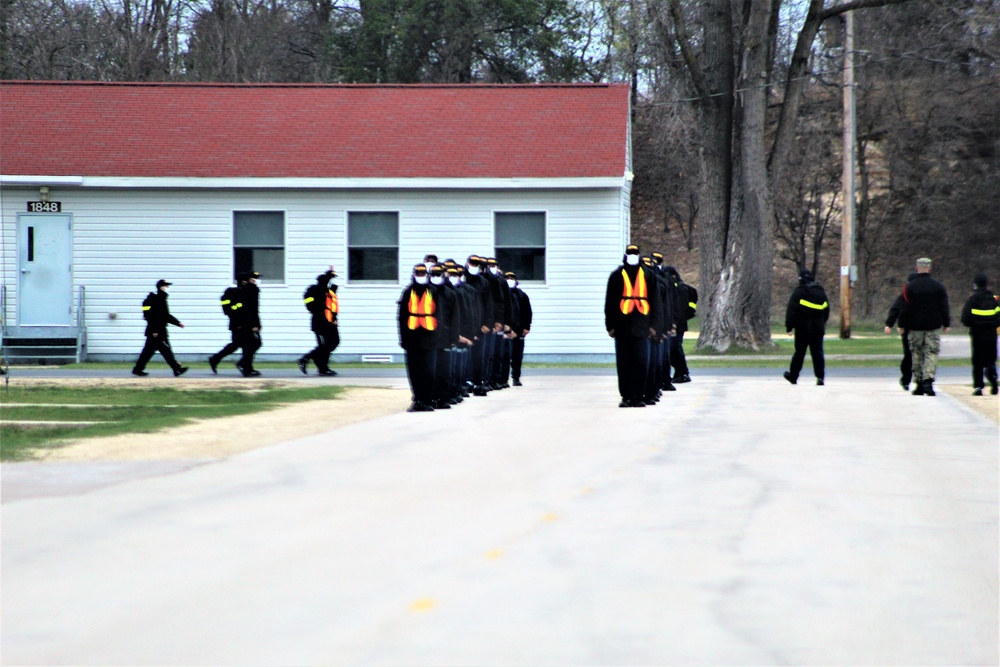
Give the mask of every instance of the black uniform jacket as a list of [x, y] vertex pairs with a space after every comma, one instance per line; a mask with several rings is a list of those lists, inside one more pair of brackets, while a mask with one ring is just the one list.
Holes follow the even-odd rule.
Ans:
[[261, 323], [259, 313], [259, 297], [260, 291], [256, 284], [246, 283], [240, 287], [240, 300], [242, 305], [236, 314], [240, 321], [241, 326], [248, 328], [261, 328]]
[[650, 272], [656, 277], [658, 282], [657, 291], [658, 302], [657, 315], [653, 325], [658, 335], [663, 336], [667, 335], [671, 329], [675, 326], [674, 305], [670, 278], [664, 272], [654, 269]]
[[511, 289], [512, 298], [516, 299], [518, 305], [515, 331], [519, 336], [526, 330], [530, 331], [532, 320], [532, 311], [528, 295], [518, 287]]
[[[638, 337], [648, 337], [650, 329], [661, 315], [659, 309], [658, 281], [652, 271], [641, 265], [637, 266], [623, 265], [611, 273], [608, 280], [605, 303], [605, 324], [608, 331], [614, 330], [616, 335], [623, 334]], [[648, 314], [642, 314], [638, 308], [633, 308], [629, 314], [623, 313], [621, 306], [624, 290], [623, 270], [636, 290], [640, 270], [644, 273], [649, 309]]]
[[437, 307], [438, 313], [438, 348], [447, 349], [458, 344], [458, 338], [461, 332], [461, 314], [457, 290], [446, 281], [439, 286], [434, 286], [438, 299]]
[[977, 288], [966, 302], [962, 310], [961, 319], [962, 324], [970, 328], [973, 333], [980, 331], [988, 332], [995, 331], [1000, 325], [1000, 305], [996, 296], [985, 288]]
[[793, 290], [786, 309], [785, 327], [787, 331], [812, 326], [823, 326], [827, 322], [830, 312], [828, 300], [824, 288], [818, 283], [812, 282], [797, 287]]
[[687, 321], [697, 316], [698, 292], [694, 286], [684, 283], [683, 280], [679, 280], [679, 289], [678, 293], [682, 301], [678, 307], [680, 311], [679, 319], [682, 323], [677, 330], [680, 332], [686, 332], [688, 328]]
[[168, 323], [179, 327], [180, 321], [170, 314], [167, 302], [168, 297], [167, 293], [158, 289], [155, 293], [150, 293], [143, 302], [143, 315], [147, 323], [144, 335], [149, 336], [156, 334], [166, 336]]
[[902, 294], [899, 294], [894, 301], [888, 312], [885, 324], [886, 327], [893, 327], [899, 319], [899, 316], [904, 304], [904, 299]]
[[[479, 326], [485, 326], [492, 330], [495, 322], [493, 318], [494, 305], [493, 304], [493, 292], [490, 283], [481, 271], [478, 275], [473, 275], [469, 274], [466, 279], [468, 285], [474, 289], [477, 295], [480, 319]], [[481, 331], [476, 335], [481, 335]]]
[[461, 310], [460, 323], [461, 335], [471, 341], [481, 335], [482, 314], [479, 293], [472, 287], [463, 281], [454, 287], [458, 296]]
[[487, 268], [482, 274], [484, 278], [489, 286], [492, 300], [492, 320], [488, 326], [493, 329], [496, 323], [509, 324], [510, 313], [509, 289], [504, 280], [500, 279]]
[[905, 286], [903, 290], [904, 303], [899, 316], [899, 323], [902, 328], [911, 331], [929, 331], [944, 327], [950, 327], [950, 313], [947, 293], [944, 286], [927, 273], [923, 273], [918, 275]]
[[[403, 290], [398, 305], [398, 319], [400, 346], [405, 350], [432, 350], [437, 348], [441, 328], [438, 322], [441, 312], [441, 301], [437, 288], [431, 285], [421, 285], [412, 283]], [[415, 294], [418, 302], [422, 302], [425, 294], [429, 294], [431, 300], [434, 305], [433, 315], [428, 316], [421, 311], [415, 316], [422, 318], [427, 317], [433, 317], [433, 326], [423, 326], [417, 325], [415, 329], [410, 329], [410, 300], [411, 294]], [[430, 323], [425, 320], [425, 325]]]
[[339, 313], [331, 313], [332, 321], [327, 318], [327, 299], [329, 290], [335, 297], [337, 290], [337, 285], [328, 288], [329, 278], [324, 275], [317, 279], [316, 283], [308, 288], [304, 295], [306, 306], [311, 314], [311, 330], [320, 334], [328, 333], [337, 327], [337, 321]]

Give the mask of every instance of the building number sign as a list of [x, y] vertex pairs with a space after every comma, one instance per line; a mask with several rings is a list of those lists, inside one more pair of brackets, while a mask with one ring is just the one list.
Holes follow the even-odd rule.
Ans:
[[61, 213], [61, 202], [55, 201], [29, 201], [27, 204], [27, 211], [31, 213]]

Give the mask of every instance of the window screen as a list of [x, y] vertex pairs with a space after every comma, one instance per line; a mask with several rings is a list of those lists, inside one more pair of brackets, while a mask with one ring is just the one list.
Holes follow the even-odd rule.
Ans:
[[545, 281], [546, 241], [545, 212], [506, 212], [495, 214], [495, 242], [496, 258], [503, 271], [512, 271], [516, 273], [519, 281]]
[[234, 276], [244, 272], [256, 271], [260, 273], [262, 283], [284, 283], [285, 256], [284, 235], [284, 212], [248, 212], [234, 212]]
[[391, 281], [395, 282], [399, 280], [399, 228], [397, 212], [348, 212], [348, 282], [381, 281]]

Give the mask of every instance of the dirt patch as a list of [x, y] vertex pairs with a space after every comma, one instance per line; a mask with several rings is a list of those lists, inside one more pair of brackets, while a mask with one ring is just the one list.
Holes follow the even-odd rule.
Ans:
[[971, 395], [972, 390], [969, 386], [952, 384], [947, 385], [937, 384], [934, 389], [944, 392], [960, 401], [961, 403], [991, 419], [996, 423], [1000, 425], [1000, 398], [989, 394], [989, 387], [986, 388], [984, 396], [975, 396]]
[[[50, 461], [198, 460], [218, 459], [279, 442], [317, 434], [350, 424], [404, 411], [410, 403], [410, 392], [397, 389], [370, 387], [345, 387], [345, 392], [337, 399], [296, 403], [261, 413], [202, 420], [183, 426], [151, 434], [131, 434], [75, 440], [59, 448], [39, 451], [37, 460]], [[246, 389], [246, 382], [218, 380], [180, 380], [171, 378], [167, 386], [178, 389], [205, 389], [208, 384], [217, 389]], [[81, 387], [122, 386], [150, 387], [149, 380], [89, 379], [59, 380], [60, 385], [71, 383]], [[301, 381], [268, 381], [257, 386], [264, 388], [303, 386]], [[21, 383], [52, 384], [52, 380], [29, 381], [22, 378]]]

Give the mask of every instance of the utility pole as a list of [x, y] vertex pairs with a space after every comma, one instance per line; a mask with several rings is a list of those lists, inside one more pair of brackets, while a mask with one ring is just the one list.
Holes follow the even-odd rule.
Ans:
[[843, 128], [843, 159], [842, 192], [843, 210], [841, 250], [840, 301], [840, 337], [847, 340], [851, 335], [851, 291], [855, 268], [854, 256], [855, 200], [856, 128], [855, 83], [854, 76], [854, 20], [853, 11], [849, 11], [844, 14], [844, 45], [843, 100], [844, 109]]

